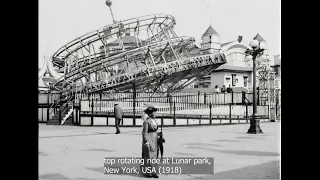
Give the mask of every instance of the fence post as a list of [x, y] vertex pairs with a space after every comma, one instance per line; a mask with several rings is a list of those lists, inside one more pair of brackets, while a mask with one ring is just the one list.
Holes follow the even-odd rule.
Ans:
[[233, 105], [229, 104], [229, 123], [231, 124], [232, 123], [231, 116], [231, 106]]
[[59, 126], [61, 123], [61, 105], [59, 105]]
[[210, 125], [212, 125], [212, 117], [211, 119], [212, 113], [212, 103], [209, 104], [210, 112], [209, 117]]
[[276, 91], [276, 96], [275, 109], [275, 113], [276, 115], [275, 120], [277, 120], [278, 108], [278, 94]]
[[136, 124], [136, 111], [135, 113], [136, 109], [136, 90], [135, 81], [134, 79], [133, 86], [133, 123], [134, 127]]
[[200, 102], [200, 91], [198, 91], [198, 106]]
[[245, 104], [246, 92], [244, 91], [242, 91], [242, 104]]
[[93, 112], [94, 108], [93, 99], [92, 97], [91, 104], [91, 108], [92, 106], [91, 111], [91, 126], [93, 126]]
[[172, 96], [170, 94], [169, 98], [169, 102], [170, 110], [170, 114], [172, 114]]
[[256, 100], [258, 106], [259, 104], [260, 106], [260, 88], [258, 86], [257, 91], [257, 102]]
[[49, 110], [50, 106], [50, 102], [49, 101], [50, 97], [49, 99], [50, 93], [50, 89], [48, 92], [48, 99], [47, 97], [48, 101], [47, 116], [47, 123], [49, 120], [49, 114], [50, 110], [49, 112], [50, 108]]
[[269, 108], [270, 105], [268, 103], [268, 112], [269, 122], [271, 118], [270, 119], [271, 114], [270, 116], [270, 110], [269, 112], [270, 106]]
[[81, 105], [82, 97], [79, 102], [79, 119], [78, 124], [80, 127], [81, 123]]
[[206, 97], [207, 97], [205, 92], [204, 95], [204, 104], [206, 104]]
[[232, 90], [231, 95], [231, 103], [234, 104], [234, 94]]
[[246, 123], [248, 123], [248, 105], [246, 103]]
[[174, 108], [173, 106], [174, 111], [174, 115], [173, 124], [175, 127], [176, 123], [176, 111], [175, 100], [173, 103]]
[[78, 125], [78, 111], [79, 113], [78, 108], [75, 107], [76, 113], [75, 121], [75, 125]]

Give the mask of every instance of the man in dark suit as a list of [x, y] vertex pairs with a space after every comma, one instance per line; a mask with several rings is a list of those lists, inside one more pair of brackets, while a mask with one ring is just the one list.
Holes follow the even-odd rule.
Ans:
[[229, 87], [227, 89], [227, 93], [232, 93], [233, 91], [230, 84], [229, 83]]
[[118, 104], [115, 104], [114, 107], [114, 115], [115, 119], [116, 133], [114, 134], [119, 134], [120, 132], [119, 126], [121, 122], [122, 118], [122, 110]]

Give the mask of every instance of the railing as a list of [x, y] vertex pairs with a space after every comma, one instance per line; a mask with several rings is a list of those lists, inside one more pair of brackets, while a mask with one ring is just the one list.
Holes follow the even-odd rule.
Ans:
[[[61, 114], [64, 116], [60, 118], [62, 118], [62, 122], [59, 124], [61, 125], [65, 124], [64, 123], [68, 118], [71, 114], [73, 110], [73, 104], [68, 102], [64, 107], [64, 109]], [[72, 107], [70, 108], [71, 110], [70, 114], [68, 114], [69, 112], [68, 113], [69, 107]]]
[[[248, 117], [252, 115], [253, 105], [238, 105], [226, 104], [222, 105], [216, 104], [192, 103], [179, 103], [174, 101], [172, 102], [164, 102], [150, 103], [154, 106], [159, 109], [157, 113], [162, 115], [169, 114], [201, 115], [208, 116], [211, 114], [211, 116], [235, 116]], [[135, 108], [133, 108], [133, 102], [125, 101], [116, 101], [92, 99], [90, 100], [80, 100], [80, 111], [83, 113], [91, 113], [95, 114], [102, 113], [113, 113], [114, 109], [114, 104], [118, 104], [122, 109], [124, 113], [135, 114], [141, 114], [145, 108], [145, 101], [136, 101]], [[258, 105], [257, 110], [258, 116], [269, 116], [269, 109], [267, 105]]]
[[[61, 105], [60, 105], [62, 100], [61, 100], [59, 96], [53, 104], [52, 102], [52, 104], [49, 108], [49, 114], [48, 116], [49, 118], [52, 113], [55, 113], [55, 109], [57, 109], [58, 110], [60, 115], [59, 116], [63, 115], [68, 108], [69, 101], [72, 101], [70, 100], [74, 97], [72, 96], [71, 96], [69, 97], [67, 98], [69, 99], [63, 100], [67, 102], [63, 104]], [[59, 107], [58, 109], [56, 108]], [[60, 118], [61, 120], [61, 117]]]
[[55, 113], [55, 110], [59, 104], [60, 103], [59, 96], [56, 101], [53, 103], [52, 104], [49, 108], [49, 117], [54, 111]]
[[[248, 104], [252, 103], [252, 93], [232, 92], [234, 93], [173, 93], [169, 94], [165, 93], [136, 93], [136, 98], [134, 100], [149, 103], [167, 103], [175, 101], [177, 103], [202, 103], [207, 104], [211, 103], [212, 104]], [[81, 100], [87, 100], [91, 99], [98, 100], [103, 100], [125, 102], [133, 102], [133, 93], [100, 93], [102, 94], [95, 93], [89, 94], [76, 94], [76, 101], [77, 105]]]

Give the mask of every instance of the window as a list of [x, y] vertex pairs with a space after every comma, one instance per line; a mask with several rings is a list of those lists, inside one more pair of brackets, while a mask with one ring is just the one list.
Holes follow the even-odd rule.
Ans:
[[236, 60], [236, 54], [232, 54], [231, 56], [231, 60], [234, 60], [232, 61]]
[[212, 42], [214, 42], [218, 43], [219, 41], [219, 37], [214, 35], [212, 38]]
[[229, 54], [226, 58], [227, 61], [230, 61], [231, 60], [231, 56]]
[[229, 84], [230, 82], [230, 77], [227, 77], [226, 79], [226, 83]]
[[241, 53], [233, 53], [229, 55], [228, 54], [227, 59], [229, 57], [230, 60], [235, 61], [243, 61], [244, 59], [244, 57], [245, 55]]
[[237, 55], [237, 59], [238, 61], [242, 61], [243, 59], [243, 54], [239, 53]]
[[244, 87], [247, 87], [248, 83], [248, 77], [244, 76], [243, 79], [244, 77]]

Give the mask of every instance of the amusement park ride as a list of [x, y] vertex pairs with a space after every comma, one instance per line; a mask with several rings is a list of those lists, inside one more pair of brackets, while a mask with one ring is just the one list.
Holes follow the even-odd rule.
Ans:
[[114, 18], [111, 8], [112, 1], [108, 0], [105, 2], [110, 9], [113, 20], [113, 24], [107, 25], [102, 28], [96, 30], [88, 33], [68, 43], [56, 51], [52, 57], [52, 62], [54, 66], [64, 71], [64, 75], [50, 88], [58, 90], [65, 96], [70, 97], [78, 93], [115, 92], [170, 92], [176, 92], [185, 87], [198, 78], [207, 74], [226, 62], [224, 55], [217, 50], [212, 49], [207, 51], [203, 51], [200, 55], [194, 55], [189, 52], [189, 49], [194, 46], [195, 39], [192, 37], [181, 37], [176, 34], [173, 29], [176, 23], [174, 16], [163, 14], [157, 14], [138, 17], [117, 22]]
[[[178, 36], [173, 29], [176, 23], [174, 16], [163, 14], [156, 14], [133, 18], [121, 21], [116, 21], [111, 8], [112, 0], [107, 0], [106, 4], [109, 8], [113, 19], [113, 23], [81, 36], [66, 44], [56, 51], [53, 56], [46, 60], [44, 68], [38, 72], [44, 81], [49, 82], [47, 117], [48, 124], [64, 124], [73, 112], [75, 107], [89, 108], [93, 111], [93, 100], [97, 99], [96, 95], [100, 95], [100, 100], [106, 100], [108, 105], [116, 103], [119, 94], [130, 94], [124, 100], [130, 102], [130, 111], [135, 119], [137, 103], [140, 106], [143, 98], [149, 99], [153, 96], [167, 98], [171, 115], [172, 105], [170, 95], [175, 94], [195, 81], [207, 75], [220, 66], [226, 63], [226, 58], [219, 46], [214, 46], [216, 39], [213, 34], [205, 35], [206, 39], [199, 53], [194, 53], [195, 41], [193, 37]], [[263, 105], [269, 105], [269, 112], [274, 108], [274, 99], [275, 95], [274, 86], [274, 72], [269, 68], [264, 53], [259, 51], [260, 56], [256, 61], [258, 66], [253, 66], [259, 73], [258, 79], [259, 85], [258, 101]], [[254, 78], [253, 95], [253, 113], [252, 117], [256, 117], [257, 111], [257, 106], [255, 82], [257, 78]], [[58, 91], [58, 98], [50, 104], [49, 99], [50, 94]], [[138, 94], [149, 94], [144, 98]], [[199, 105], [200, 94], [198, 93], [197, 101]], [[82, 106], [80, 102], [88, 104]], [[54, 73], [56, 70], [63, 73]], [[261, 41], [255, 40], [258, 44]]]
[[[63, 124], [73, 111], [73, 106], [84, 94], [88, 95], [102, 93], [110, 97], [115, 93], [127, 93], [132, 92], [135, 99], [135, 94], [140, 92], [157, 93], [174, 93], [184, 88], [197, 79], [208, 74], [215, 69], [226, 62], [224, 54], [220, 53], [220, 49], [209, 48], [205, 50], [201, 50], [200, 54], [195, 54], [191, 53], [191, 49], [195, 47], [195, 39], [192, 37], [181, 37], [176, 34], [173, 29], [176, 23], [174, 16], [163, 14], [156, 14], [133, 18], [121, 21], [115, 21], [111, 7], [112, 3], [111, 0], [107, 0], [106, 4], [109, 8], [113, 19], [113, 23], [81, 36], [66, 44], [56, 51], [50, 59], [50, 64], [64, 74], [50, 84], [49, 92], [58, 91], [61, 96], [49, 107], [48, 117], [54, 113], [53, 117], [47, 122]], [[54, 110], [59, 106], [59, 111]]]

